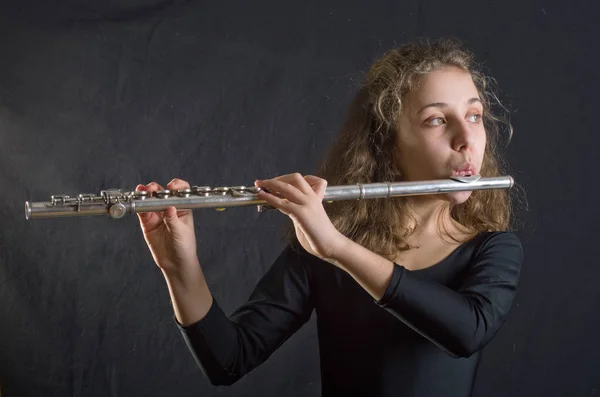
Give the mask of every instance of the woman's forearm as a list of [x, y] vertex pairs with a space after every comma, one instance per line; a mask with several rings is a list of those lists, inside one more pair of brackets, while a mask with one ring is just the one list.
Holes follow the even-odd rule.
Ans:
[[198, 261], [181, 267], [176, 270], [162, 271], [168, 287], [176, 319], [181, 325], [188, 325], [200, 321], [208, 312], [212, 304], [213, 299], [201, 268], [200, 264]]
[[328, 261], [347, 272], [376, 300], [381, 299], [391, 279], [394, 268], [394, 263], [374, 253], [351, 240], [341, 235], [338, 242], [335, 256]]

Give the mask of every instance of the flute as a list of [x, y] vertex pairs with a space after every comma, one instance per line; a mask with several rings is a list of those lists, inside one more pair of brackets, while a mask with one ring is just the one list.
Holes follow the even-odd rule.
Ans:
[[[128, 214], [162, 211], [171, 206], [180, 209], [214, 208], [220, 210], [230, 207], [257, 205], [259, 211], [271, 208], [265, 201], [256, 197], [261, 188], [241, 186], [225, 187], [193, 186], [189, 189], [171, 190], [163, 190], [155, 192], [137, 191], [125, 191], [117, 189], [102, 190], [99, 194], [79, 194], [75, 197], [64, 195], [53, 195], [47, 202], [25, 202], [25, 219], [92, 216], [107, 215], [117, 220]], [[458, 176], [445, 179], [418, 181], [384, 182], [333, 186], [327, 186], [323, 201], [329, 203], [341, 200], [359, 200], [445, 193], [450, 192], [495, 189], [507, 189], [513, 187], [514, 181], [511, 176], [485, 177], [475, 176]]]

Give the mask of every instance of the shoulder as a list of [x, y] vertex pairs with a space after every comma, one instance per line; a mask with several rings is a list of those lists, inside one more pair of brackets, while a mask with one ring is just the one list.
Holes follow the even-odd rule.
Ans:
[[515, 233], [508, 231], [498, 231], [494, 232], [485, 232], [481, 233], [474, 239], [470, 243], [474, 245], [470, 265], [470, 271], [471, 275], [477, 275], [483, 279], [492, 280], [511, 280], [516, 282], [519, 278], [523, 261], [523, 247], [520, 239]]
[[473, 241], [476, 246], [474, 252], [474, 256], [489, 255], [491, 254], [503, 256], [508, 256], [512, 257], [520, 262], [523, 258], [523, 246], [521, 241], [517, 235], [513, 232], [507, 231], [494, 231], [490, 232], [481, 232]]

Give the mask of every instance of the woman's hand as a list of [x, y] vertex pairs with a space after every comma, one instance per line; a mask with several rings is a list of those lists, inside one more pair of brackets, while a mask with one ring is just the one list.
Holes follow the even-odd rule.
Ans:
[[[137, 213], [145, 240], [158, 267], [164, 271], [179, 270], [191, 266], [196, 266], [198, 262], [193, 217], [191, 210], [178, 210], [174, 207], [170, 207], [161, 212], [153, 212]], [[189, 182], [176, 178], [167, 184], [166, 189], [173, 190], [190, 188]], [[154, 181], [146, 185], [138, 185], [135, 191], [157, 191], [165, 189]]]
[[257, 180], [254, 185], [268, 191], [261, 190], [257, 196], [290, 217], [294, 224], [297, 238], [306, 251], [322, 259], [326, 260], [334, 258], [343, 238], [329, 219], [323, 206], [323, 202], [327, 181], [321, 178], [310, 175], [304, 177], [298, 173], [293, 173], [267, 180]]

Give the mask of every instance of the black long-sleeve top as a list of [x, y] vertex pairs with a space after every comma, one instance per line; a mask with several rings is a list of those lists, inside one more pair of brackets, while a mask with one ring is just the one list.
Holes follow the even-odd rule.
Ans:
[[481, 351], [502, 326], [512, 305], [520, 273], [523, 254], [520, 240], [512, 232], [486, 232], [460, 246], [450, 255], [435, 265], [421, 270], [409, 270], [396, 263], [392, 278], [382, 298], [376, 301], [346, 272], [298, 248], [286, 247], [254, 289], [248, 301], [227, 317], [215, 300], [206, 316], [197, 323], [187, 326], [177, 325], [198, 365], [213, 385], [230, 385], [262, 363], [316, 312], [320, 358], [322, 396], [466, 397], [471, 395]]

